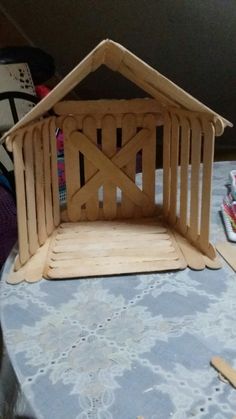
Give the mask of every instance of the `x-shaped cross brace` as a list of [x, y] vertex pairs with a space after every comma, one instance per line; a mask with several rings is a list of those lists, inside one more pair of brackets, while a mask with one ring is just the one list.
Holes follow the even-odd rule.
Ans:
[[65, 149], [70, 149], [70, 156], [77, 156], [79, 151], [95, 166], [99, 169], [98, 171], [91, 176], [83, 187], [78, 189], [69, 197], [70, 201], [69, 205], [76, 207], [80, 207], [87, 202], [96, 189], [97, 191], [104, 182], [104, 180], [108, 179], [123, 191], [136, 205], [141, 206], [149, 205], [149, 197], [142, 191], [135, 184], [121, 169], [123, 167], [132, 159], [148, 140], [151, 133], [149, 129], [144, 128], [130, 139], [128, 143], [124, 146], [109, 159], [87, 136], [80, 132], [76, 131], [67, 134], [65, 141]]

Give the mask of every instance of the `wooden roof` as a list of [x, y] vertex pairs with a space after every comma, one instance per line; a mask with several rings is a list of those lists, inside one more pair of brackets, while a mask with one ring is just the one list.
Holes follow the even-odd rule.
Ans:
[[101, 42], [41, 101], [3, 136], [2, 140], [15, 130], [42, 116], [74, 88], [90, 73], [97, 70], [101, 65], [105, 65], [113, 71], [117, 71], [149, 94], [165, 107], [172, 107], [198, 112], [203, 112], [211, 115], [215, 120], [218, 119], [224, 128], [227, 126], [233, 126], [230, 122], [206, 106], [151, 67], [121, 45], [108, 39]]

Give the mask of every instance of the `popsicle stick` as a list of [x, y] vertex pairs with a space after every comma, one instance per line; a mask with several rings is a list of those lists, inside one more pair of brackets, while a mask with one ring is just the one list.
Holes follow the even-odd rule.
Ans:
[[220, 254], [231, 267], [236, 273], [236, 246], [233, 245], [233, 244], [226, 242], [219, 242], [216, 244], [216, 248], [217, 250]]
[[190, 127], [187, 118], [180, 117], [181, 129], [181, 145], [180, 168], [180, 212], [178, 226], [181, 232], [181, 233], [185, 234], [187, 230], [188, 218], [187, 220], [188, 212], [188, 175], [189, 163], [190, 141]]
[[[78, 143], [78, 147], [84, 155], [100, 169], [99, 173], [93, 176], [81, 190], [74, 194], [72, 201], [76, 201], [77, 206], [87, 201], [89, 196], [93, 193], [94, 189], [100, 187], [105, 178], [109, 178], [112, 183], [128, 194], [133, 201], [138, 205], [142, 206], [148, 204], [149, 200], [146, 194], [139, 189], [122, 170], [118, 169], [122, 162], [126, 162], [131, 157], [127, 155], [127, 150], [118, 152], [118, 156], [110, 159], [96, 147], [80, 132], [74, 132], [71, 136], [71, 140], [74, 144]], [[139, 138], [142, 139], [146, 131], [142, 130]]]
[[220, 261], [218, 256], [216, 256], [213, 260], [208, 257], [204, 255], [203, 254], [203, 258], [205, 263], [208, 268], [213, 269], [218, 269], [222, 268], [222, 265]]
[[[97, 144], [97, 135], [96, 122], [94, 118], [90, 116], [87, 116], [83, 121], [83, 132], [96, 146]], [[98, 219], [99, 213], [99, 207], [98, 192], [94, 191], [94, 195], [89, 199], [88, 200], [86, 204], [86, 213], [88, 220], [94, 220]], [[85, 180], [85, 184], [88, 179], [89, 179], [97, 172], [97, 168], [88, 160], [84, 157]]]
[[189, 236], [191, 240], [196, 241], [199, 233], [199, 199], [200, 195], [199, 191], [200, 179], [199, 177], [200, 173], [201, 146], [201, 126], [199, 121], [196, 117], [191, 117], [191, 128], [192, 132], [191, 147], [191, 186], [190, 209], [190, 221]]
[[50, 123], [49, 129], [50, 141], [51, 164], [51, 171], [52, 193], [53, 215], [54, 223], [55, 228], [59, 225], [60, 221], [60, 209], [59, 188], [58, 170], [57, 161], [57, 150], [56, 129], [56, 125], [55, 118], [51, 118]]
[[224, 359], [218, 356], [214, 356], [211, 360], [211, 365], [225, 377], [232, 385], [232, 386], [236, 388], [236, 370], [231, 367]]
[[63, 267], [55, 268], [49, 268], [47, 272], [47, 276], [52, 279], [69, 278], [78, 278], [91, 276], [110, 275], [129, 273], [147, 272], [164, 271], [178, 269], [180, 268], [180, 264], [178, 260], [171, 260], [167, 261], [144, 261], [142, 262], [109, 264], [101, 266], [102, 265], [93, 264], [90, 262], [87, 264], [78, 266], [78, 263], [73, 264], [67, 268]]
[[176, 232], [174, 232], [174, 234], [184, 256], [189, 267], [195, 270], [203, 270], [205, 267], [205, 262], [201, 253], [186, 240], [186, 239]]
[[156, 158], [156, 129], [155, 116], [149, 114], [144, 117], [143, 124], [144, 128], [148, 128], [150, 132], [149, 138], [147, 140], [144, 145], [142, 155], [142, 178], [143, 190], [145, 194], [149, 197], [149, 204], [143, 207], [143, 214], [147, 216], [148, 215], [152, 215], [154, 211], [155, 207], [155, 180]]
[[[110, 115], [106, 115], [102, 120], [101, 125], [102, 123], [102, 148], [103, 152], [107, 157], [111, 157], [115, 154], [116, 150], [116, 122], [114, 117]], [[116, 187], [113, 182], [109, 182], [109, 177], [107, 173], [107, 176], [104, 176], [103, 189], [103, 210], [105, 219], [114, 219], [116, 216], [117, 205], [116, 198]]]
[[164, 117], [164, 123], [163, 146], [163, 213], [165, 217], [167, 217], [169, 213], [170, 199], [170, 186], [171, 180], [170, 161], [171, 139], [171, 120], [168, 112], [165, 112]]
[[[136, 119], [134, 114], [126, 114], [122, 120], [122, 147], [135, 135], [136, 131]], [[134, 216], [134, 206], [133, 202], [129, 199], [130, 198], [123, 193], [122, 192], [121, 211], [122, 217], [126, 218]], [[136, 170], [136, 153], [124, 168], [124, 172], [129, 176], [129, 178], [135, 182]]]
[[179, 122], [177, 117], [173, 113], [171, 116], [172, 129], [171, 134], [171, 155], [170, 159], [171, 167], [171, 173], [170, 194], [170, 198], [169, 217], [168, 219], [171, 225], [175, 224], [177, 215], [177, 199], [178, 177], [178, 172], [179, 150]]
[[37, 250], [39, 246], [38, 236], [37, 229], [36, 201], [35, 188], [35, 180], [34, 159], [33, 148], [32, 137], [30, 133], [26, 131], [24, 138], [24, 149], [25, 171], [25, 181], [26, 193], [27, 215], [27, 226], [29, 246], [29, 251], [32, 256]]
[[66, 183], [67, 197], [67, 206], [68, 216], [70, 221], [76, 221], [80, 219], [81, 213], [81, 205], [72, 200], [73, 195], [81, 188], [80, 170], [79, 153], [78, 144], [72, 141], [72, 137], [73, 133], [76, 129], [76, 120], [70, 117], [65, 119], [63, 126], [63, 131], [65, 136], [64, 141], [64, 148], [65, 170]]
[[214, 156], [214, 143], [215, 135], [213, 123], [209, 123], [205, 120], [203, 120], [204, 137], [203, 156], [203, 168], [202, 191], [201, 219], [200, 230], [200, 235], [199, 242], [203, 248], [207, 248], [209, 244], [210, 234], [210, 218], [211, 204], [212, 176], [212, 172]]
[[25, 264], [25, 263], [30, 257], [28, 237], [27, 217], [26, 202], [26, 195], [24, 173], [24, 164], [22, 148], [23, 148], [23, 134], [16, 134], [13, 144], [13, 155], [14, 161], [15, 181], [16, 190], [17, 206], [17, 216], [18, 236], [19, 254], [19, 258], [21, 265]]
[[51, 173], [50, 150], [50, 120], [47, 120], [42, 127], [42, 132], [41, 130], [42, 135], [43, 153], [43, 159], [44, 181], [44, 189], [45, 207], [46, 227], [47, 235], [50, 235], [54, 229], [53, 212], [52, 197], [51, 190], [52, 192], [51, 183]]
[[33, 138], [34, 156], [35, 168], [36, 190], [36, 205], [37, 221], [37, 225], [39, 244], [41, 245], [45, 242], [47, 238], [46, 223], [45, 206], [44, 191], [44, 182], [43, 157], [42, 140], [41, 133], [37, 127], [33, 132]]
[[[99, 245], [93, 241], [86, 241], [82, 240], [84, 241], [80, 243], [75, 242], [73, 243], [69, 243], [66, 245], [56, 241], [54, 245], [53, 251], [54, 253], [73, 252], [80, 252], [82, 247], [85, 250], [96, 250], [101, 248], [101, 245]], [[128, 249], [137, 247], [137, 242], [125, 240], [112, 241], [112, 249]], [[154, 247], [160, 250], [164, 250], [168, 251], [168, 250], [172, 249], [172, 243], [170, 239], [160, 240], [157, 244], [157, 240], [155, 240]], [[152, 247], [154, 240], [147, 239], [149, 240], [143, 240], [141, 244], [142, 248], [143, 249]], [[102, 249], [111, 249], [111, 241], [109, 240], [102, 243]]]
[[160, 246], [156, 246], [156, 248], [153, 244], [151, 249], [147, 247], [145, 248], [136, 248], [138, 247], [126, 248], [121, 247], [119, 248], [110, 248], [109, 246], [95, 249], [91, 248], [90, 249], [81, 247], [81, 250], [79, 251], [64, 253], [56, 253], [52, 252], [51, 259], [54, 260], [65, 260], [89, 258], [106, 257], [122, 257], [126, 258], [130, 257], [149, 258], [161, 259], [164, 257], [168, 258], [168, 254], [172, 253], [176, 254], [175, 250], [171, 244], [169, 246], [162, 248]]

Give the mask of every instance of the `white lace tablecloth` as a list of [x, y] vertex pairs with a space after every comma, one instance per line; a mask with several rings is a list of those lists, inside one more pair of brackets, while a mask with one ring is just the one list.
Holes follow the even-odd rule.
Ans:
[[[6, 284], [5, 280], [14, 256], [12, 253], [5, 267], [1, 283], [1, 320], [5, 344], [22, 392], [31, 409], [31, 417], [49, 419], [136, 419], [138, 415], [148, 419], [187, 419], [192, 418], [231, 419], [236, 412], [236, 391], [228, 384], [219, 380], [216, 371], [208, 364], [212, 356], [221, 355], [236, 368], [236, 274], [226, 265], [219, 271], [206, 270], [198, 272], [187, 269], [179, 272], [135, 275], [81, 280], [43, 281], [35, 284], [24, 283], [14, 286]], [[225, 190], [224, 184], [230, 170], [235, 169], [235, 162], [214, 164], [212, 235], [213, 239], [226, 239], [218, 212]]]

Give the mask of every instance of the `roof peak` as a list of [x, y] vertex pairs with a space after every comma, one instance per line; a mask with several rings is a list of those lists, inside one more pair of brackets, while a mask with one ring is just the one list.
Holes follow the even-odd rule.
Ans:
[[49, 110], [83, 80], [87, 75], [96, 70], [103, 64], [112, 70], [117, 71], [126, 78], [141, 88], [158, 101], [165, 107], [171, 106], [197, 112], [204, 112], [211, 115], [222, 123], [222, 127], [232, 126], [231, 123], [203, 104], [143, 61], [120, 44], [110, 39], [105, 39], [98, 44], [66, 77], [40, 102], [5, 134], [2, 140], [7, 136], [17, 129], [38, 118]]

